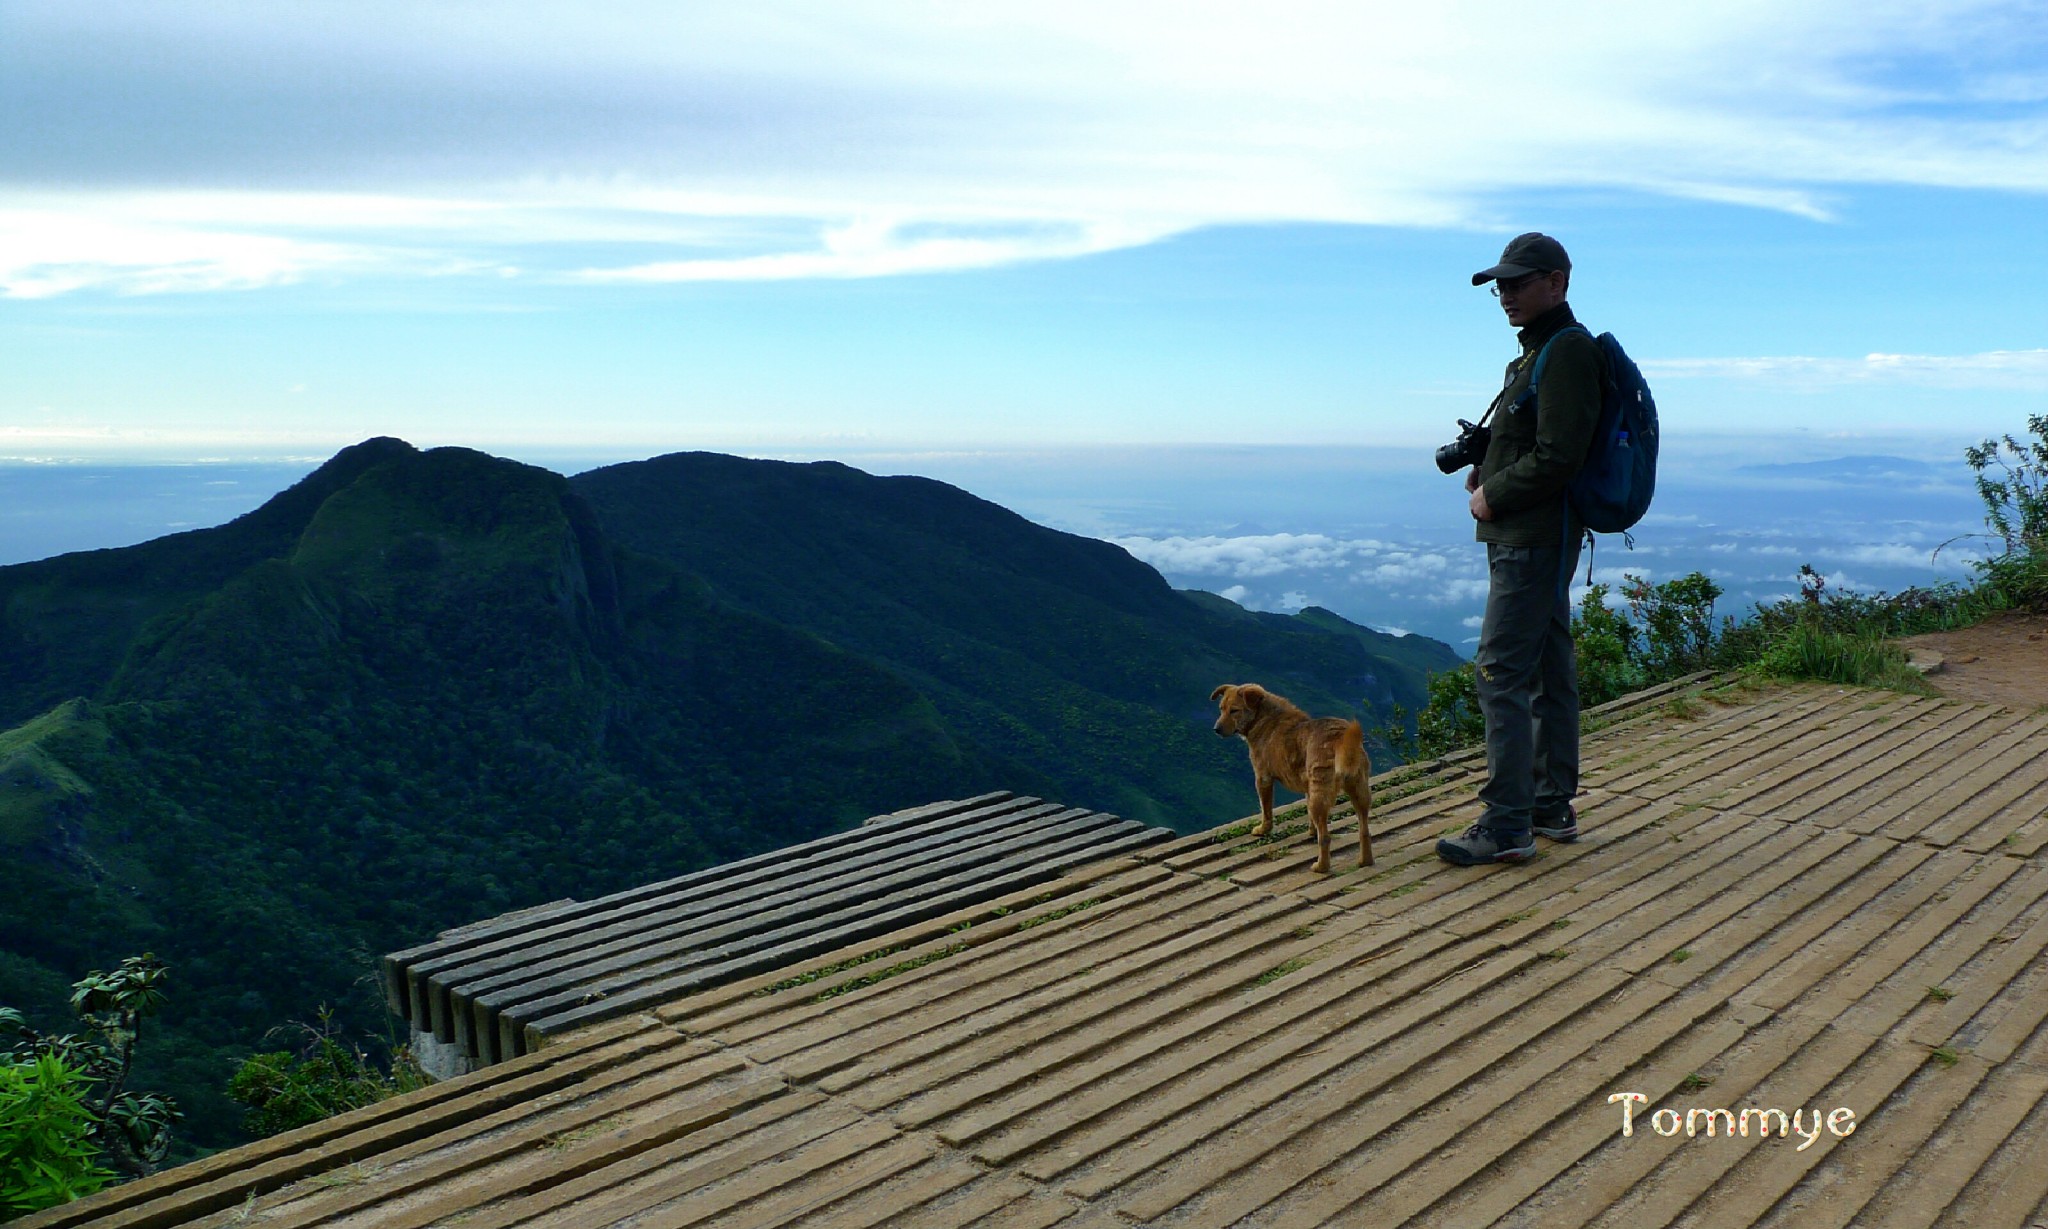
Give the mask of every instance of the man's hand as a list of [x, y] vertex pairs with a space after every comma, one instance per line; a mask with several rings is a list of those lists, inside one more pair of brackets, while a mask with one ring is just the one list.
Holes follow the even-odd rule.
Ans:
[[1470, 493], [1469, 508], [1474, 519], [1483, 522], [1493, 520], [1493, 513], [1487, 501], [1477, 466], [1473, 466], [1468, 471], [1465, 486]]

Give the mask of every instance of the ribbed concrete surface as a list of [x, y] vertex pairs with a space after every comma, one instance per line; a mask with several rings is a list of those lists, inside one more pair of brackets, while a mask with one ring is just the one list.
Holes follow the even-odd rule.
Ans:
[[383, 957], [383, 980], [391, 1009], [411, 1022], [416, 1045], [429, 1038], [460, 1053], [464, 1071], [524, 1054], [547, 1038], [836, 949], [1049, 880], [1080, 863], [1172, 838], [1172, 831], [1005, 791], [875, 817], [856, 829], [589, 901], [564, 900], [448, 931], [432, 942]]
[[[698, 995], [404, 1100], [192, 1167], [28, 1223], [493, 1226], [1425, 1225], [2023, 1227], [2048, 1216], [2048, 755], [2048, 716], [1881, 693], [1805, 686], [1651, 702], [1589, 739], [1583, 839], [1525, 867], [1453, 869], [1434, 860], [1431, 844], [1472, 817], [1469, 762], [1380, 779], [1373, 871], [1314, 877], [1296, 824], [1263, 844], [1229, 828], [1106, 860], [994, 907], [979, 906], [861, 947]], [[1657, 1135], [1649, 1111], [1726, 1108], [1855, 1113], [1853, 1135], [1736, 1135]], [[1629, 1138], [1610, 1095], [1644, 1096]]]

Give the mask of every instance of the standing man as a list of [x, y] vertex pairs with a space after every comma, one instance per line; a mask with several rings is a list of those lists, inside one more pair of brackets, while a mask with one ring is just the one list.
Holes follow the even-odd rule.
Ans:
[[[1527, 233], [1509, 242], [1498, 264], [1471, 276], [1475, 287], [1491, 281], [1509, 325], [1517, 328], [1520, 350], [1492, 407], [1492, 433], [1483, 458], [1468, 474], [1465, 484], [1478, 540], [1487, 545], [1489, 587], [1475, 664], [1477, 696], [1485, 721], [1488, 779], [1478, 793], [1485, 812], [1463, 835], [1438, 841], [1438, 856], [1456, 865], [1526, 861], [1535, 855], [1535, 835], [1570, 842], [1578, 833], [1572, 801], [1578, 786], [1579, 709], [1569, 590], [1583, 530], [1565, 503], [1566, 486], [1585, 462], [1600, 412], [1602, 357], [1595, 339], [1578, 324], [1566, 300], [1572, 266], [1560, 242], [1542, 233]], [[1551, 343], [1533, 397], [1530, 388], [1534, 367], [1547, 342]]]

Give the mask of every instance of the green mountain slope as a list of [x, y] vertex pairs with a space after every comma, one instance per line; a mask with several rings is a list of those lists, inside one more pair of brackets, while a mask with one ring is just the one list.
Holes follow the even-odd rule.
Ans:
[[1209, 693], [1218, 682], [1261, 681], [1317, 712], [1358, 714], [1368, 703], [1383, 713], [1393, 700], [1419, 707], [1427, 671], [1453, 668], [1459, 658], [1440, 641], [1384, 636], [1319, 609], [1304, 617], [1252, 614], [1217, 597], [1177, 593], [1153, 570], [1111, 544], [1050, 530], [945, 484], [921, 478], [878, 478], [836, 463], [792, 464], [691, 452], [592, 471], [573, 479], [616, 541], [704, 577], [722, 597], [783, 624], [801, 627], [887, 666], [931, 698], [962, 740], [1021, 761], [1058, 782], [1065, 795], [1150, 822], [1189, 826], [1244, 810], [1243, 749], [1212, 736]]
[[941, 484], [727, 458], [667, 458], [570, 479], [478, 453], [375, 440], [348, 450], [258, 511], [219, 528], [0, 570], [0, 862], [11, 869], [0, 903], [0, 999], [57, 1026], [70, 980], [148, 948], [171, 962], [175, 991], [139, 1078], [185, 1102], [191, 1137], [209, 1146], [233, 1139], [238, 1112], [220, 1092], [236, 1056], [262, 1044], [266, 1031], [331, 1003], [350, 1028], [379, 1033], [386, 1022], [365, 977], [375, 956], [462, 922], [566, 896], [587, 897], [836, 830], [879, 811], [1006, 786], [1190, 827], [1241, 814], [1253, 804], [1241, 749], [1208, 733], [1210, 687], [1256, 677], [1323, 711], [1354, 711], [1366, 697], [1420, 698], [1414, 663], [1371, 656], [1376, 634], [1324, 614], [1283, 619], [1176, 591], [1115, 547], [1048, 531]]

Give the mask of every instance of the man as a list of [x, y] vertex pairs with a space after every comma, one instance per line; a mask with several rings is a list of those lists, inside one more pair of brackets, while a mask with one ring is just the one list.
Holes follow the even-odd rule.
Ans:
[[[1578, 833], [1572, 801], [1578, 785], [1579, 711], [1569, 592], [1583, 530], [1566, 506], [1565, 488], [1586, 459], [1600, 410], [1601, 354], [1593, 338], [1578, 325], [1566, 300], [1572, 266], [1561, 244], [1542, 233], [1527, 233], [1509, 242], [1498, 264], [1473, 275], [1474, 286], [1492, 282], [1507, 321], [1519, 330], [1520, 350], [1492, 407], [1492, 433], [1482, 461], [1471, 469], [1465, 484], [1478, 540], [1487, 544], [1489, 587], [1475, 663], [1477, 694], [1485, 721], [1488, 779], [1478, 794], [1485, 811], [1462, 836], [1438, 841], [1438, 856], [1456, 865], [1526, 861], [1535, 855], [1535, 835], [1570, 842]], [[1534, 397], [1527, 395], [1537, 357], [1553, 338]]]

